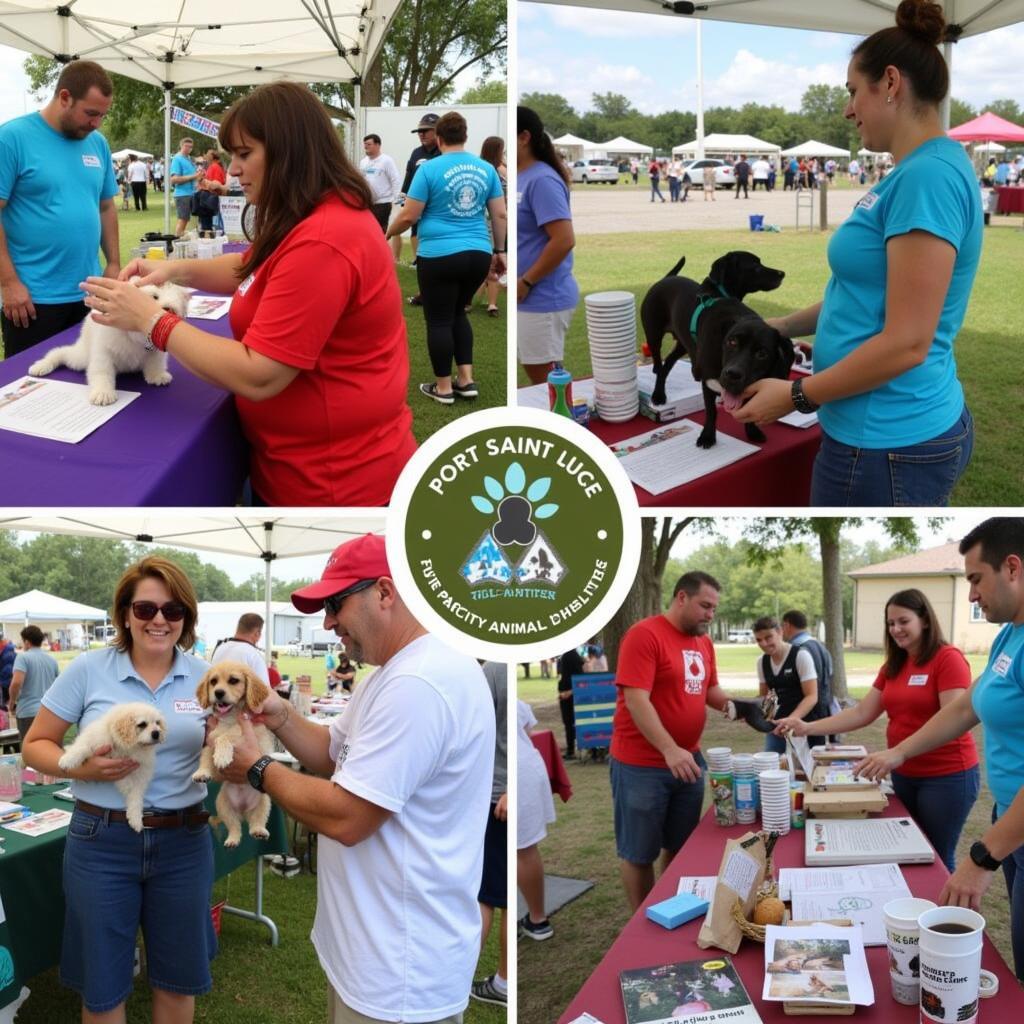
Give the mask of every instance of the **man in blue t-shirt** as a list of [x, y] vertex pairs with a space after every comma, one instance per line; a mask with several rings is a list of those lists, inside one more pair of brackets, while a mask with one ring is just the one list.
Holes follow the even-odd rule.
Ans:
[[107, 140], [97, 131], [111, 106], [114, 85], [102, 67], [91, 61], [73, 61], [62, 69], [53, 98], [41, 111], [16, 118], [0, 126], [0, 297], [2, 301], [2, 331], [5, 356], [12, 356], [81, 321], [89, 311], [78, 285], [87, 277], [101, 274], [97, 250], [102, 247], [106, 260], [104, 275], [116, 278], [121, 268], [115, 196], [119, 193]]
[[187, 229], [191, 213], [192, 197], [196, 190], [196, 182], [203, 174], [190, 159], [194, 143], [193, 139], [186, 137], [181, 140], [178, 153], [172, 158], [169, 173], [171, 186], [172, 184], [177, 217], [175, 235], [180, 237]]
[[38, 626], [28, 625], [21, 632], [23, 648], [15, 657], [9, 699], [11, 712], [15, 716], [20, 736], [24, 739], [41, 705], [42, 698], [59, 673], [59, 665], [54, 657], [42, 649], [44, 635]]

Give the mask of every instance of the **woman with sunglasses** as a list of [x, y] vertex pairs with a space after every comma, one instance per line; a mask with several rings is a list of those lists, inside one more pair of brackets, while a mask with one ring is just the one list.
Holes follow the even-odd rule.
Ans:
[[[194, 644], [198, 608], [193, 587], [179, 566], [154, 555], [128, 568], [116, 588], [111, 616], [117, 634], [112, 646], [77, 656], [48, 691], [23, 746], [24, 762], [46, 775], [70, 775], [75, 807], [68, 831], [63, 872], [66, 906], [60, 974], [61, 982], [82, 995], [82, 1024], [124, 1024], [124, 1002], [133, 989], [133, 954], [138, 927], [143, 927], [154, 1024], [192, 1022], [195, 996], [211, 990], [210, 960], [217, 950], [209, 910], [213, 873], [212, 848], [203, 804], [207, 787], [192, 781], [205, 737], [204, 718], [194, 693], [208, 664], [184, 652]], [[136, 761], [98, 753], [67, 774], [58, 767], [64, 737], [71, 725], [86, 726], [116, 705], [142, 701], [160, 710], [168, 727], [156, 755], [156, 769], [145, 795], [143, 832], [135, 832], [125, 820], [124, 799], [114, 783], [137, 769]]]
[[[380, 506], [388, 503], [397, 477], [416, 447], [406, 395], [409, 371], [406, 328], [392, 257], [372, 211], [369, 186], [344, 151], [325, 107], [304, 84], [281, 81], [260, 87], [235, 103], [221, 120], [219, 140], [255, 214], [253, 245], [244, 253], [203, 260], [131, 261], [118, 281], [91, 277], [84, 285], [96, 321], [139, 333], [196, 375], [233, 393], [244, 433], [250, 443], [251, 503], [258, 506]], [[138, 284], [174, 282], [212, 293], [233, 295], [230, 320], [234, 340], [207, 333], [163, 310], [156, 300], [127, 282], [141, 274]]]

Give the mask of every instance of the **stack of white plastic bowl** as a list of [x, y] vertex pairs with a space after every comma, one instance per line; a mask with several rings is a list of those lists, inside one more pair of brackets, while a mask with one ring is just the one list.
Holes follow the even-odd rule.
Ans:
[[733, 753], [732, 758], [734, 781], [734, 793], [736, 808], [737, 822], [746, 824], [753, 823], [757, 817], [758, 790], [757, 777], [754, 767], [752, 754], [746, 753]]
[[601, 419], [611, 422], [621, 422], [633, 418], [639, 411], [639, 395], [637, 379], [637, 339], [635, 297], [631, 292], [611, 291], [590, 294], [585, 297], [586, 319], [594, 380], [596, 410]]
[[766, 751], [763, 751], [753, 754], [753, 766], [756, 772], [779, 769], [780, 765], [780, 755], [778, 752]]
[[770, 769], [759, 772], [759, 784], [762, 826], [764, 830], [786, 834], [790, 831], [791, 817], [790, 792], [790, 775], [786, 770]]
[[730, 774], [732, 771], [732, 751], [730, 747], [714, 747], [705, 751], [705, 756], [710, 774]]

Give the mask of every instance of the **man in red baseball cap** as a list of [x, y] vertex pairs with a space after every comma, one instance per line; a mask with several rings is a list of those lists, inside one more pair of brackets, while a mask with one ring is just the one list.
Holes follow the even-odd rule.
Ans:
[[[381, 667], [357, 685], [347, 709], [326, 728], [305, 719], [275, 693], [270, 695], [253, 721], [264, 722], [313, 775], [296, 773], [261, 754], [248, 721], [225, 778], [267, 792], [291, 816], [319, 834], [318, 901], [312, 939], [329, 982], [330, 1023], [409, 1020], [456, 1024], [467, 1004], [479, 947], [481, 923], [477, 897], [482, 870], [484, 830], [489, 811], [495, 739], [495, 710], [478, 662], [427, 633], [403, 602], [389, 573], [384, 537], [368, 534], [337, 546], [319, 581], [292, 593], [293, 604], [306, 614], [324, 609], [324, 626], [342, 639], [351, 657]], [[374, 957], [366, 957], [367, 936], [372, 936]]]

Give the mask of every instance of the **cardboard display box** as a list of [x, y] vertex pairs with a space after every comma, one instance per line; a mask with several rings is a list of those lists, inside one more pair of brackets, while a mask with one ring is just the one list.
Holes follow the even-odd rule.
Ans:
[[867, 756], [867, 748], [861, 745], [849, 744], [827, 744], [811, 748], [811, 755], [815, 762], [824, 763], [835, 761], [856, 761]]
[[818, 765], [813, 770], [812, 781], [812, 788], [817, 791], [846, 792], [879, 790], [878, 782], [854, 776], [852, 772], [853, 761], [847, 766], [843, 761], [834, 763]]
[[808, 816], [823, 818], [865, 818], [871, 813], [881, 813], [888, 806], [888, 799], [876, 784], [871, 790], [859, 789], [839, 791], [816, 790], [809, 785], [805, 788], [804, 807]]

